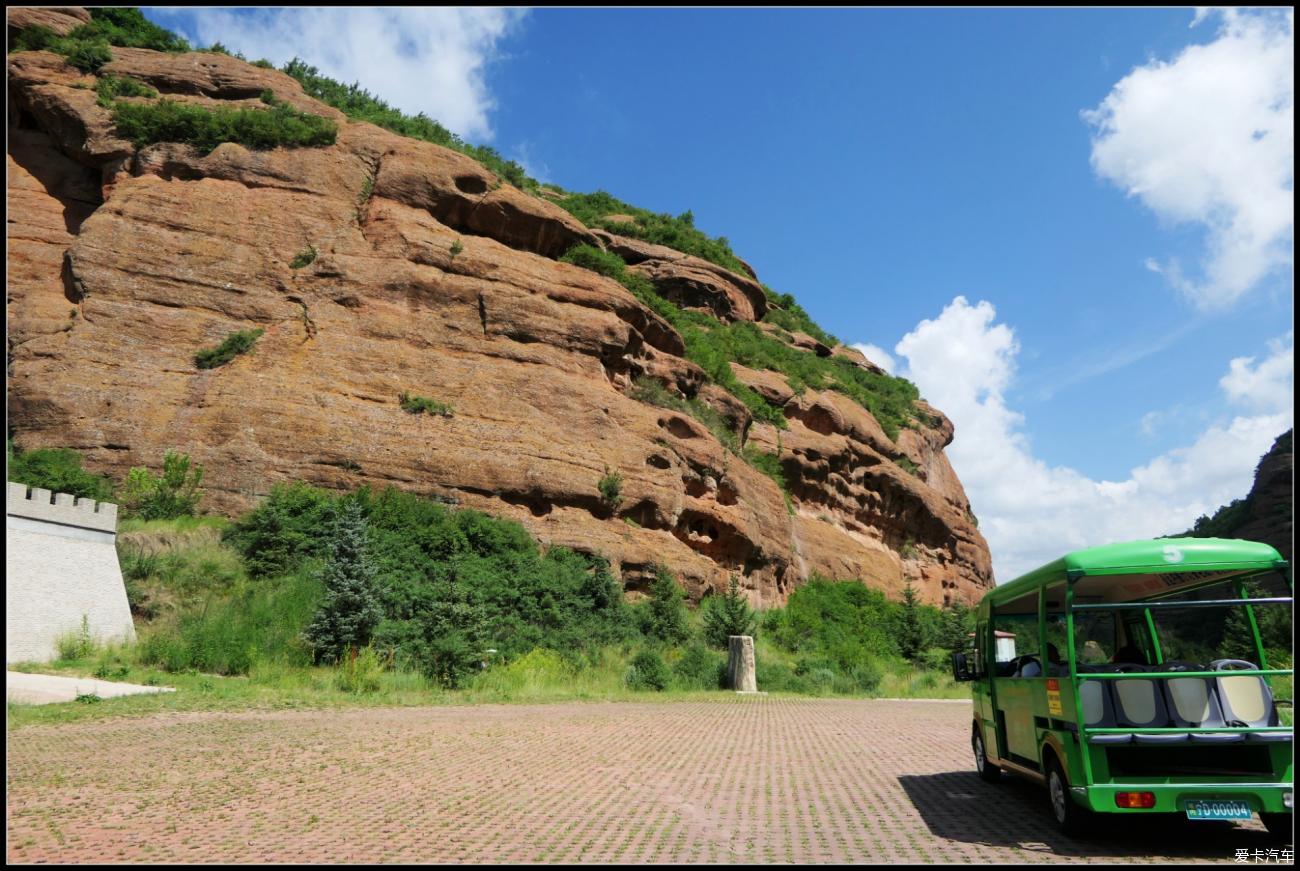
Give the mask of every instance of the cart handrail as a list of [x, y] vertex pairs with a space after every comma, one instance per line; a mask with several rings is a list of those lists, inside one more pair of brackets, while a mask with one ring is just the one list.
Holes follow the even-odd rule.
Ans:
[[1271, 726], [1267, 727], [1116, 727], [1102, 727], [1098, 728], [1086, 727], [1082, 730], [1087, 734], [1161, 733], [1186, 733], [1190, 734], [1213, 733], [1287, 732], [1293, 731], [1294, 726]]
[[1268, 597], [1268, 598], [1212, 600], [1189, 600], [1169, 601], [1163, 600], [1120, 603], [1100, 603], [1074, 604], [1070, 607], [1075, 611], [1095, 611], [1159, 609], [1174, 609], [1208, 607], [1237, 607], [1253, 605], [1288, 604], [1294, 601], [1292, 597]]
[[1169, 678], [1208, 677], [1261, 676], [1280, 676], [1293, 674], [1293, 669], [1282, 669], [1222, 670], [1149, 672], [1145, 671], [1123, 672], [1077, 672], [1072, 675], [1046, 675], [1046, 677], [1071, 677], [1076, 680], [1106, 679], [1110, 680], [1121, 679], [1146, 679]]

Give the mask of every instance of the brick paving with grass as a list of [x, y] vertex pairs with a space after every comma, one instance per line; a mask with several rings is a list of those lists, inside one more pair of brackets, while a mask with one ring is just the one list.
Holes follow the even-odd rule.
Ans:
[[1260, 823], [1193, 823], [1175, 818], [1107, 820], [1103, 835], [1078, 841], [1056, 833], [1044, 789], [1009, 779], [993, 786], [978, 779], [970, 759], [968, 703], [724, 696], [716, 701], [585, 703], [273, 712], [180, 713], [17, 728], [8, 734], [7, 858], [11, 862], [592, 862], [596, 863], [885, 862], [959, 863], [1232, 861], [1236, 848], [1270, 848]]

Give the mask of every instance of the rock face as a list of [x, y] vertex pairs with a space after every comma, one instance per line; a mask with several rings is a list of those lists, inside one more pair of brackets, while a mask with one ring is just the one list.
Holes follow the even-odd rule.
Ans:
[[[95, 104], [94, 80], [47, 51], [11, 54], [8, 170], [9, 414], [19, 447], [64, 446], [81, 451], [89, 468], [121, 478], [132, 465], [158, 466], [166, 449], [183, 449], [206, 468], [206, 510], [233, 513], [249, 508], [277, 482], [296, 478], [330, 489], [390, 485], [519, 520], [543, 542], [606, 555], [633, 593], [647, 586], [657, 562], [669, 565], [695, 599], [739, 574], [754, 604], [775, 606], [813, 573], [861, 580], [895, 594], [911, 578], [927, 602], [972, 601], [993, 584], [988, 552], [943, 449], [952, 439], [952, 425], [928, 406], [918, 418], [936, 423], [889, 439], [869, 412], [835, 392], [795, 394], [779, 373], [737, 369], [742, 379], [786, 409], [790, 430], [751, 424], [747, 410], [684, 358], [681, 336], [616, 282], [555, 259], [580, 241], [614, 249], [680, 305], [706, 308], [725, 320], [761, 318], [767, 303], [755, 279], [664, 248], [587, 229], [548, 199], [520, 192], [460, 153], [354, 122], [306, 96], [291, 77], [215, 53], [169, 54], [117, 47], [105, 72], [139, 78], [170, 99], [257, 104], [260, 91], [339, 122], [338, 142], [330, 147], [256, 152], [229, 142], [204, 155], [180, 143], [136, 148], [114, 136], [110, 112]], [[730, 451], [693, 417], [634, 399], [634, 379], [649, 377], [710, 405], [762, 450], [778, 454], [791, 491], [792, 514], [775, 482]], [[265, 331], [251, 351], [214, 370], [197, 370], [194, 354], [250, 327]], [[450, 417], [409, 414], [398, 403], [404, 391], [451, 404]], [[622, 477], [618, 500], [603, 500], [597, 481], [615, 471]], [[297, 270], [289, 263], [311, 247], [316, 259]]]

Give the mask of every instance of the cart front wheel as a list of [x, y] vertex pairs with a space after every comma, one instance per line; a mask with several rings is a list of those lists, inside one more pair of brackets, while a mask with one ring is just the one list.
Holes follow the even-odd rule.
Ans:
[[976, 769], [982, 779], [990, 783], [999, 782], [1002, 773], [998, 767], [989, 762], [980, 727], [978, 725], [973, 728], [972, 745], [975, 761]]
[[1048, 792], [1053, 815], [1061, 831], [1068, 836], [1078, 836], [1088, 833], [1092, 821], [1092, 814], [1073, 800], [1069, 792], [1069, 783], [1060, 764], [1055, 758], [1051, 758], [1048, 765], [1047, 780]]

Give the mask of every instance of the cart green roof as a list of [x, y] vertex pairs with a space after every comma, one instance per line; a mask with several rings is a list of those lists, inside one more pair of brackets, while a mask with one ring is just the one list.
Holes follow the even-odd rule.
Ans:
[[1075, 551], [994, 589], [985, 596], [994, 604], [1016, 598], [1044, 584], [1082, 576], [1123, 576], [1181, 572], [1255, 571], [1286, 568], [1286, 563], [1275, 549], [1267, 544], [1237, 539], [1193, 538], [1162, 538], [1112, 544]]

